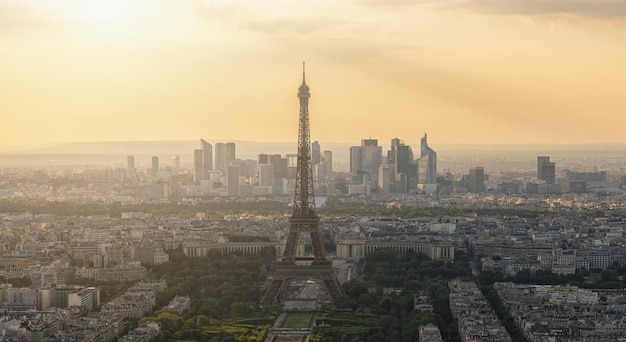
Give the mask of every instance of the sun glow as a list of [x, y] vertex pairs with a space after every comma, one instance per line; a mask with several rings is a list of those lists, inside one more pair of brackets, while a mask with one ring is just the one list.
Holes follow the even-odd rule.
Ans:
[[121, 0], [81, 0], [78, 4], [77, 13], [80, 20], [100, 26], [101, 25], [110, 25], [122, 22], [128, 20], [137, 10], [137, 1]]

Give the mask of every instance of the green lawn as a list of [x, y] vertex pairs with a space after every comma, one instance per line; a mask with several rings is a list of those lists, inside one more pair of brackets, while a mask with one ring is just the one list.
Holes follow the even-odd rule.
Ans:
[[282, 325], [283, 328], [308, 328], [310, 325], [313, 318], [314, 313], [289, 313], [287, 317]]

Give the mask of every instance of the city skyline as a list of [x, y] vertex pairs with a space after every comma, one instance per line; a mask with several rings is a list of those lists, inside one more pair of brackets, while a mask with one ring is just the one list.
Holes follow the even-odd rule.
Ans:
[[382, 1], [345, 2], [338, 4], [273, 1], [260, 3], [185, 1], [60, 0], [41, 2], [0, 1], [0, 38], [3, 60], [0, 88], [5, 96], [0, 111], [5, 129], [0, 140], [0, 147], [86, 141], [132, 141], [177, 140], [208, 136], [213, 140], [296, 141], [292, 130], [297, 124], [293, 109], [298, 103], [291, 88], [298, 80], [299, 61], [307, 60], [307, 82], [314, 87], [311, 125], [315, 141], [354, 142], [373, 135], [384, 141], [396, 135], [414, 143], [427, 131], [434, 146], [445, 144], [521, 144], [626, 143], [620, 129], [626, 122], [620, 110], [626, 103], [622, 91], [626, 73], [621, 66], [626, 50], [624, 45], [626, 5], [616, 1], [554, 1], [497, 3], [479, 0], [434, 2]]

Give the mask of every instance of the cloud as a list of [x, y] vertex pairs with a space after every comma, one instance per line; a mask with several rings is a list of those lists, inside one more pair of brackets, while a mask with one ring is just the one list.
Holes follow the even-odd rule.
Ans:
[[451, 6], [463, 8], [483, 13], [511, 15], [552, 15], [563, 14], [594, 17], [621, 17], [626, 16], [626, 1], [622, 0], [520, 0], [465, 0], [467, 1], [455, 2], [450, 3]]
[[330, 18], [273, 18], [275, 19], [263, 20], [251, 20], [243, 24], [244, 28], [255, 31], [259, 31], [267, 33], [286, 33], [307, 34], [325, 30], [342, 24], [342, 21]]
[[463, 9], [484, 14], [511, 15], [525, 15], [529, 16], [548, 15], [572, 15], [588, 17], [611, 18], [623, 17], [626, 16], [626, 0], [362, 0], [360, 3], [367, 6], [381, 7], [427, 6], [431, 7], [453, 9]]
[[0, 30], [31, 28], [47, 28], [58, 25], [54, 18], [51, 14], [40, 10], [22, 2], [9, 0], [0, 0]]
[[213, 4], [198, 0], [193, 0], [188, 3], [188, 7], [199, 21], [217, 23], [224, 25], [228, 27], [269, 34], [307, 34], [331, 29], [346, 24], [350, 24], [346, 21], [327, 16], [294, 12], [284, 11], [280, 14], [272, 12], [270, 6], [255, 8], [250, 6], [246, 6], [231, 4]]

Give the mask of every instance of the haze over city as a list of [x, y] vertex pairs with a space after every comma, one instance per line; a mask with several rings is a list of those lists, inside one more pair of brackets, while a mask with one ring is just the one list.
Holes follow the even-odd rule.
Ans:
[[91, 141], [189, 140], [194, 139], [294, 142], [298, 118], [295, 86], [301, 82], [300, 61], [307, 60], [307, 82], [311, 87], [311, 139], [352, 144], [369, 135], [385, 141], [396, 136], [415, 144], [426, 131], [431, 144], [623, 144], [626, 70], [622, 67], [626, 54], [624, 18], [626, 7], [623, 1], [462, 1], [349, 1], [337, 3], [313, 1], [265, 1], [261, 2], [185, 1], [60, 0], [40, 2], [0, 0], [1, 91], [0, 114], [3, 123], [0, 148]]
[[0, 0], [0, 303], [0, 340], [31, 342], [300, 341], [433, 342], [626, 341], [626, 141], [624, 137], [626, 94], [626, 0], [349, 0], [343, 1], [103, 0]]

